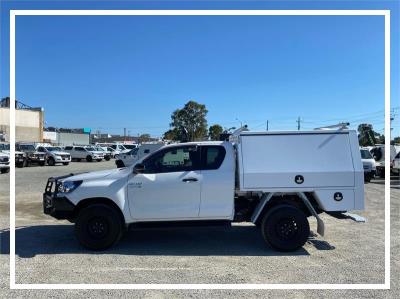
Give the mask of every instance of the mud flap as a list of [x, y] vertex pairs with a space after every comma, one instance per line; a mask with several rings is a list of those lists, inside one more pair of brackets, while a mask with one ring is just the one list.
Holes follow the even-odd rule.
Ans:
[[297, 192], [298, 195], [302, 200], [310, 212], [317, 220], [317, 231], [319, 235], [324, 236], [324, 230], [325, 232], [324, 223], [315, 210], [312, 205], [307, 198], [304, 193], [300, 192]]

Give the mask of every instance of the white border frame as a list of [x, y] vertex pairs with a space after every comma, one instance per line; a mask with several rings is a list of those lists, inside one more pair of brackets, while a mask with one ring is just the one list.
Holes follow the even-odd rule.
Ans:
[[52, 15], [66, 16], [77, 15], [82, 16], [129, 15], [133, 16], [138, 15], [154, 16], [159, 15], [190, 15], [194, 16], [215, 15], [227, 15], [231, 16], [244, 15], [273, 15], [286, 16], [299, 15], [303, 16], [318, 15], [330, 16], [339, 15], [344, 16], [365, 15], [384, 16], [385, 32], [385, 155], [390, 157], [390, 10], [10, 10], [10, 146], [10, 254], [10, 289], [17, 289], [299, 289], [390, 289], [390, 171], [389, 158], [385, 162], [385, 279], [383, 284], [15, 284], [15, 277], [15, 16]]

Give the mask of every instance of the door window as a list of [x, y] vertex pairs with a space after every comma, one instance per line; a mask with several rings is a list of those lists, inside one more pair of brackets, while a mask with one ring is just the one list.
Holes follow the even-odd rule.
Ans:
[[44, 147], [38, 147], [37, 151], [40, 152], [45, 152], [45, 151]]
[[225, 157], [226, 152], [224, 147], [222, 146], [202, 146], [201, 155], [201, 165], [202, 165], [201, 169], [206, 170], [214, 170], [218, 169], [221, 165]]
[[157, 153], [144, 161], [145, 169], [145, 173], [161, 173], [174, 172], [189, 171], [193, 170], [198, 169], [199, 154], [195, 146], [186, 146], [184, 147], [173, 147]]

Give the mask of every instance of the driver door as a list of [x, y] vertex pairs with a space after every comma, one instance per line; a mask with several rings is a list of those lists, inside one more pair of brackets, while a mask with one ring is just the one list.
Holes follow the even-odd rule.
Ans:
[[145, 168], [143, 173], [133, 174], [130, 178], [128, 184], [128, 194], [129, 206], [132, 217], [136, 220], [146, 221], [179, 220], [188, 220], [198, 218], [199, 214], [200, 200], [200, 192], [202, 177], [199, 168], [199, 153], [196, 146], [176, 146], [165, 149], [150, 156], [143, 161]]

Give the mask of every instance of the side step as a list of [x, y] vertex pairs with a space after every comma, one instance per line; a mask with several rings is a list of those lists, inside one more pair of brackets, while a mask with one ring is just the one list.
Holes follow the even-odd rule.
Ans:
[[129, 226], [129, 230], [133, 229], [154, 228], [159, 228], [182, 227], [213, 227], [218, 226], [227, 227], [231, 227], [231, 221], [227, 220], [195, 220], [191, 221], [159, 221], [143, 222], [131, 223]]
[[345, 212], [327, 212], [329, 215], [337, 219], [350, 219], [356, 222], [363, 222], [363, 223], [367, 222], [366, 218], [362, 216], [353, 213]]

